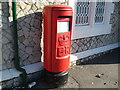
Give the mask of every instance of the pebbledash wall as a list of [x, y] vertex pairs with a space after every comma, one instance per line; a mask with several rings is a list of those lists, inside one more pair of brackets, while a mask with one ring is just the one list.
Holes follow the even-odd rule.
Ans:
[[[17, 2], [17, 17], [18, 25], [17, 23], [18, 29], [18, 34], [19, 42], [18, 40], [19, 49], [20, 63], [23, 68], [25, 68], [28, 74], [28, 78], [29, 80], [33, 80], [42, 73], [40, 72], [43, 68], [43, 24], [43, 15], [42, 17], [43, 8], [44, 6], [52, 4], [64, 4], [68, 5], [68, 0], [42, 0], [39, 2]], [[6, 87], [13, 87], [19, 85], [21, 82], [21, 80], [19, 76], [20, 74], [21, 73], [16, 70], [15, 70], [13, 62], [13, 52], [14, 54], [13, 45], [13, 37], [12, 33], [13, 29], [12, 14], [12, 3], [10, 2], [4, 2], [0, 3], [0, 15], [3, 17], [0, 17], [0, 21], [1, 19], [2, 23], [0, 23], [0, 60], [2, 60], [2, 62], [0, 62], [0, 67], [2, 64], [2, 68], [0, 68], [0, 74], [2, 74], [2, 76], [0, 84], [1, 84], [3, 88]], [[104, 49], [101, 47], [111, 47], [105, 51], [116, 48], [118, 47], [117, 43], [120, 42], [120, 40], [118, 40], [118, 37], [120, 37], [120, 33], [118, 33], [118, 29], [119, 31], [120, 29], [118, 26], [119, 23], [118, 22], [120, 15], [119, 6], [117, 1], [115, 4], [114, 2], [114, 11], [111, 15], [111, 19], [110, 22], [112, 25], [111, 32], [110, 34], [102, 35], [91, 37], [83, 38], [72, 40], [71, 47], [71, 62], [73, 61], [80, 60], [80, 61], [87, 57], [93, 56], [95, 57], [94, 53], [90, 54], [87, 56], [82, 52], [89, 52], [89, 50], [100, 49], [98, 50]], [[100, 53], [102, 52], [98, 52], [96, 53]], [[81, 55], [83, 56], [78, 56]]]

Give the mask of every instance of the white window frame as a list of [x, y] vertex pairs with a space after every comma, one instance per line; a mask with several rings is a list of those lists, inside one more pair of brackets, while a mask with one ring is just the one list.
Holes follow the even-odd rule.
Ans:
[[92, 2], [90, 14], [90, 21], [89, 23], [91, 24], [84, 26], [75, 25], [75, 15], [76, 11], [75, 2], [78, 0], [69, 0], [69, 7], [70, 5], [73, 9], [73, 27], [72, 40], [75, 39], [88, 37], [95, 36], [99, 35], [108, 34], [111, 32], [111, 24], [109, 24], [110, 20], [111, 13], [112, 13], [114, 8], [114, 4], [111, 2], [106, 2], [105, 9], [104, 17], [105, 15], [104, 19], [104, 23], [96, 24], [95, 23], [95, 19], [94, 21], [95, 16], [94, 18], [95, 14], [95, 12], [96, 8], [95, 10], [96, 5], [95, 1], [97, 1], [95, 0], [94, 1], [93, 3], [92, 0], [90, 1]]

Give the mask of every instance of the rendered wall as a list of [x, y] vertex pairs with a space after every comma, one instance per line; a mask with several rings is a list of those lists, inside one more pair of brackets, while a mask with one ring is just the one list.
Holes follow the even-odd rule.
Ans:
[[120, 25], [118, 21], [120, 16], [119, 11], [120, 13], [120, 3], [116, 2], [114, 6], [114, 11], [111, 15], [110, 25], [111, 24], [112, 24], [111, 31], [111, 33], [109, 34], [102, 35], [91, 37], [77, 39], [72, 41], [71, 48], [71, 53], [76, 53], [81, 52], [83, 51], [92, 49], [104, 46], [118, 42], [118, 38], [120, 37], [120, 33], [118, 33], [118, 29], [120, 30], [119, 24]]

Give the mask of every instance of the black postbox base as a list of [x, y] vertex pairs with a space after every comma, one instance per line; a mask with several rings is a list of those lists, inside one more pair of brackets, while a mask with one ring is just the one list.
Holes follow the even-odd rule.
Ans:
[[44, 78], [46, 83], [50, 86], [54, 87], [58, 87], [62, 86], [66, 84], [68, 80], [68, 71], [66, 71], [58, 73], [48, 72], [50, 71], [45, 70], [45, 74]]

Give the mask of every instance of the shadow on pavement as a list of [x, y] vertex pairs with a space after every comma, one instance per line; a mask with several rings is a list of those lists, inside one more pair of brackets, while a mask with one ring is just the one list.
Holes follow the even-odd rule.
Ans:
[[113, 51], [101, 56], [97, 57], [93, 59], [91, 59], [87, 61], [85, 61], [79, 64], [86, 65], [99, 64], [119, 64], [120, 62], [119, 57], [120, 59], [120, 48], [116, 48], [118, 49], [114, 49]]
[[[100, 87], [104, 86], [105, 87], [110, 87], [108, 86], [112, 85], [115, 87], [115, 85], [112, 84], [115, 83], [112, 81], [117, 81], [117, 79], [116, 78], [114, 79], [109, 79], [109, 78], [117, 77], [118, 74], [115, 72], [117, 72], [116, 70], [117, 66], [111, 65], [112, 66], [105, 65], [101, 67], [99, 64], [119, 64], [120, 62], [119, 60], [120, 52], [119, 53], [120, 47], [118, 50], [118, 48], [114, 50], [113, 51], [101, 56], [82, 63], [82, 64], [86, 66], [84, 67], [81, 65], [78, 65], [78, 67], [73, 68], [69, 70], [69, 77], [68, 82], [65, 86], [57, 88], [55, 87], [50, 86], [45, 82], [44, 78], [42, 78], [41, 78], [36, 81], [37, 85], [33, 88], [49, 89], [57, 89], [61, 88], [59, 89], [66, 88], [72, 88], [89, 87]], [[98, 73], [102, 73], [103, 74], [98, 80], [98, 77], [96, 77], [96, 73], [97, 75]], [[94, 81], [96, 83], [93, 85], [90, 84]], [[107, 78], [104, 80], [102, 80], [102, 78]], [[112, 75], [109, 73], [112, 72]], [[111, 80], [109, 83], [108, 80]], [[107, 82], [107, 85], [102, 85], [105, 84], [106, 84]], [[95, 65], [97, 64], [98, 66]], [[44, 77], [44, 75], [42, 76]], [[98, 81], [99, 79], [99, 83]], [[81, 67], [82, 66], [82, 69]], [[117, 84], [116, 85], [117, 87]]]

